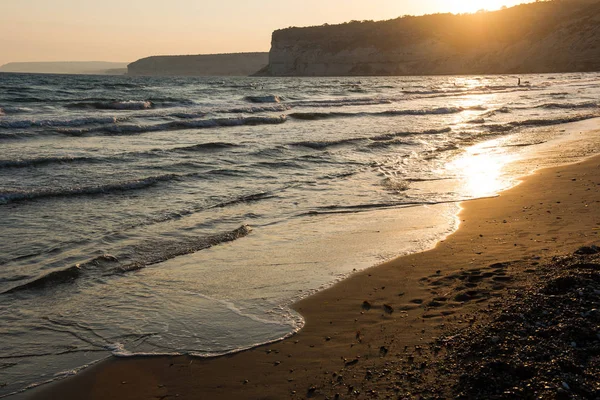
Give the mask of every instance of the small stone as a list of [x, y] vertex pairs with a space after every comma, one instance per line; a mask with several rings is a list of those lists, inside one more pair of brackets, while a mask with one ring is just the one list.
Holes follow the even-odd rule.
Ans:
[[345, 362], [345, 366], [349, 366], [357, 364], [360, 361], [358, 360], [360, 359], [356, 358], [350, 361]]
[[569, 387], [568, 383], [564, 382], [562, 382], [562, 387], [566, 390], [570, 390], [570, 385]]

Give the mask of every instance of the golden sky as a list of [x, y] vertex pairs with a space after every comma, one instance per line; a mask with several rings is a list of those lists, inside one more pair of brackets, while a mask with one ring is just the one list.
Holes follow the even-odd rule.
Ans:
[[419, 15], [440, 12], [473, 12], [483, 8], [491, 10], [530, 1], [524, 0], [304, 0], [296, 1], [278, 0], [0, 0], [0, 64], [16, 61], [132, 61], [149, 55], [172, 54], [193, 54], [250, 51], [269, 51], [271, 32], [279, 28], [339, 23], [352, 20], [378, 20], [395, 18], [404, 14]]

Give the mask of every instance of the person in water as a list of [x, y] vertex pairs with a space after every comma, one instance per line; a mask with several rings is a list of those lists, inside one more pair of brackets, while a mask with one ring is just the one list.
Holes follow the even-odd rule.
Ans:
[[518, 78], [518, 86], [521, 86], [521, 78]]

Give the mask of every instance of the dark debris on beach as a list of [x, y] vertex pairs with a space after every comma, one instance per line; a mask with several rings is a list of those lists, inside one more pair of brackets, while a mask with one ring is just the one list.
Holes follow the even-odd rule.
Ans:
[[318, 389], [324, 399], [352, 398], [357, 399], [382, 398], [401, 399], [600, 399], [600, 248], [593, 246], [581, 248], [572, 255], [543, 260], [537, 258], [510, 263], [517, 278], [503, 295], [487, 299], [476, 312], [463, 310], [462, 320], [469, 320], [467, 324], [446, 324], [442, 335], [429, 343], [392, 354], [385, 346], [380, 359], [348, 364]]
[[455, 377], [451, 393], [458, 398], [471, 399], [555, 398], [560, 399], [600, 399], [600, 259], [597, 248], [582, 248], [573, 256], [554, 258], [550, 263], [540, 267], [534, 283], [528, 290], [518, 291], [499, 303], [491, 322], [470, 327], [453, 336], [439, 339], [447, 348], [447, 355], [437, 365], [437, 369], [452, 370]]

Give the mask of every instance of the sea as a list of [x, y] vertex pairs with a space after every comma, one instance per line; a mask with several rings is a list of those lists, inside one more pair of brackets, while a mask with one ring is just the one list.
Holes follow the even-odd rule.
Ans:
[[104, 358], [173, 353], [210, 358], [286, 338], [301, 329], [305, 321], [290, 306], [297, 300], [328, 287], [354, 273], [402, 255], [430, 249], [458, 228], [460, 202], [497, 195], [537, 168], [575, 161], [597, 153], [600, 109], [600, 73], [562, 74], [483, 76], [307, 78], [154, 77], [0, 74], [0, 398], [72, 375]]

